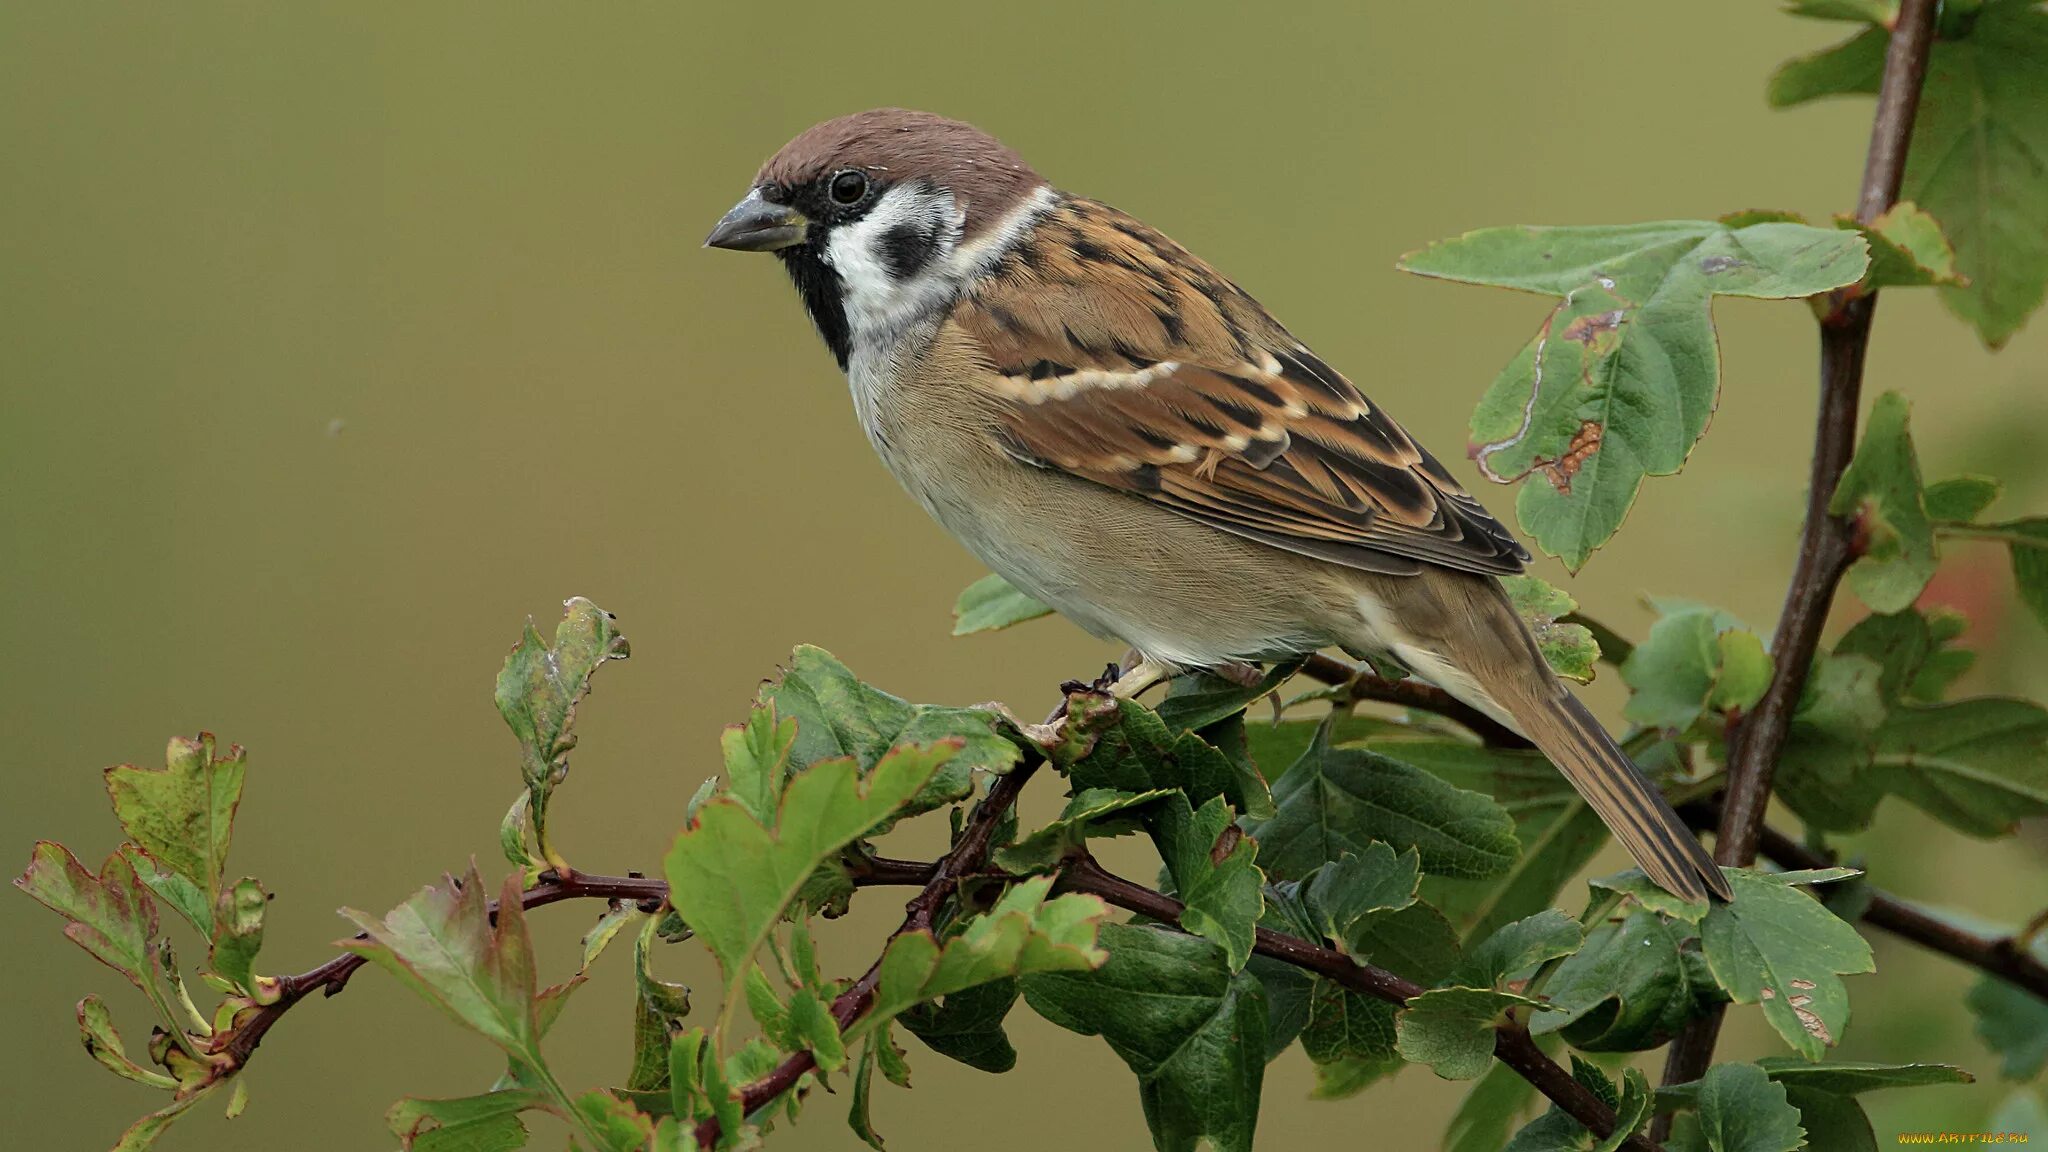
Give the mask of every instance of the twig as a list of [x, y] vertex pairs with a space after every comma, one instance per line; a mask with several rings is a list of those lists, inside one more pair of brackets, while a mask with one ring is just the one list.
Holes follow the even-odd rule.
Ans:
[[[1771, 685], [1752, 712], [1731, 727], [1727, 799], [1716, 839], [1717, 862], [1744, 868], [1754, 862], [1776, 767], [1839, 582], [1857, 552], [1854, 520], [1834, 517], [1829, 510], [1838, 483], [1853, 454], [1864, 365], [1877, 297], [1874, 292], [1842, 292], [1832, 295], [1821, 323], [1821, 380], [1816, 435], [1800, 550], [1771, 648], [1775, 664]], [[1868, 223], [1889, 209], [1897, 199], [1934, 33], [1937, 0], [1904, 0], [1892, 28], [1857, 206], [1858, 220]], [[1710, 1064], [1724, 1009], [1719, 1007], [1688, 1024], [1671, 1046], [1663, 1080], [1666, 1085], [1698, 1079]], [[1651, 1130], [1659, 1139], [1668, 1133], [1668, 1116]]]
[[[921, 878], [922, 887], [906, 906], [905, 919], [889, 940], [915, 932], [930, 932], [941, 907], [963, 881], [983, 869], [997, 827], [1043, 759], [1031, 756], [998, 779], [974, 811], [953, 849], [927, 870], [924, 866], [898, 861], [873, 861], [869, 877], [885, 874], [906, 879]], [[792, 1054], [768, 1074], [741, 1089], [742, 1113], [752, 1115], [797, 1085], [803, 1076], [817, 1066], [813, 1052], [806, 1050]], [[842, 1031], [872, 1008], [882, 964], [880, 956], [857, 982], [833, 1000], [830, 1012]], [[723, 1129], [715, 1116], [700, 1121], [693, 1132], [699, 1148], [715, 1148]]]
[[[1614, 1130], [1615, 1112], [1540, 1050], [1521, 1021], [1511, 1019], [1496, 1029], [1494, 1056], [1515, 1071], [1563, 1111], [1603, 1139]], [[1378, 967], [1359, 962], [1341, 952], [1285, 934], [1259, 928], [1253, 945], [1256, 952], [1324, 976], [1352, 990], [1400, 1006], [1426, 990], [1420, 985]], [[1062, 889], [1096, 895], [1112, 904], [1166, 923], [1177, 923], [1183, 907], [1179, 901], [1106, 872], [1089, 856], [1071, 860], [1061, 874]], [[1657, 1145], [1641, 1136], [1630, 1136], [1621, 1146], [1640, 1152], [1655, 1152]]]
[[1318, 652], [1310, 656], [1300, 669], [1304, 675], [1333, 687], [1348, 688], [1351, 700], [1387, 703], [1431, 712], [1452, 720], [1471, 731], [1490, 747], [1529, 748], [1527, 740], [1482, 712], [1458, 700], [1442, 689], [1416, 680], [1390, 680]]
[[[277, 1000], [254, 1010], [254, 1014], [236, 1023], [228, 1033], [223, 1051], [236, 1069], [245, 1064], [271, 1027], [299, 1002], [316, 991], [332, 996], [343, 990], [351, 977], [367, 960], [358, 953], [341, 954], [304, 973], [279, 978], [280, 995]], [[530, 909], [568, 900], [592, 898], [626, 900], [651, 906], [666, 898], [668, 886], [660, 879], [633, 875], [621, 876], [549, 873], [520, 897], [521, 909]], [[494, 922], [499, 904], [495, 899], [489, 903], [489, 914]], [[367, 934], [358, 934], [354, 939], [367, 940]]]

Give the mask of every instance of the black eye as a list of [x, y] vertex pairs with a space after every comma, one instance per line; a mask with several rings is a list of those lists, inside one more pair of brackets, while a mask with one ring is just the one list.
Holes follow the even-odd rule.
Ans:
[[832, 179], [829, 189], [832, 200], [841, 205], [852, 205], [859, 202], [867, 193], [869, 185], [868, 180], [864, 173], [856, 170], [848, 170], [837, 173]]

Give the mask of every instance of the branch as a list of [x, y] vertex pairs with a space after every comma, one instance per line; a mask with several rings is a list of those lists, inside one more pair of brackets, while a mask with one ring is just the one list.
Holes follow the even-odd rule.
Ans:
[[[1032, 755], [999, 779], [974, 811], [956, 844], [933, 866], [900, 861], [872, 860], [865, 879], [873, 884], [906, 880], [924, 885], [906, 906], [906, 918], [889, 940], [915, 932], [931, 932], [939, 910], [962, 882], [984, 867], [997, 825], [1013, 805], [1027, 782], [1044, 760]], [[815, 1055], [807, 1050], [792, 1054], [767, 1075], [744, 1086], [741, 1092], [742, 1114], [751, 1115], [770, 1104], [816, 1067]], [[842, 1032], [872, 1007], [883, 960], [879, 957], [854, 985], [834, 999], [830, 1011]], [[695, 1128], [694, 1137], [699, 1148], [715, 1148], [721, 1135], [721, 1124], [715, 1116], [704, 1119]], [[1064, 702], [1053, 718], [1064, 714]]]
[[[1495, 1057], [1520, 1075], [1561, 1110], [1604, 1139], [1616, 1124], [1615, 1112], [1539, 1049], [1524, 1023], [1511, 1017], [1496, 1030]], [[1254, 944], [1255, 952], [1324, 976], [1352, 990], [1398, 1006], [1426, 991], [1422, 986], [1371, 964], [1360, 963], [1343, 952], [1259, 927]], [[1177, 923], [1184, 906], [1178, 901], [1109, 873], [1087, 855], [1070, 861], [1059, 879], [1062, 889], [1095, 895], [1112, 904], [1165, 923]], [[1637, 1152], [1657, 1152], [1658, 1145], [1640, 1136], [1631, 1136], [1621, 1145]]]
[[[1716, 860], [1723, 865], [1742, 867], [1754, 862], [1776, 767], [1839, 582], [1857, 552], [1854, 522], [1828, 513], [1838, 482], [1853, 455], [1864, 366], [1877, 294], [1846, 291], [1831, 295], [1821, 325], [1820, 396], [1807, 506], [1797, 562], [1771, 646], [1775, 667], [1772, 682], [1755, 709], [1731, 729], [1727, 799], [1716, 839]], [[1892, 28], [1857, 207], [1858, 219], [1867, 223], [1890, 208], [1897, 199], [1934, 33], [1937, 0], [1904, 0]], [[1718, 1009], [1690, 1023], [1672, 1045], [1663, 1080], [1666, 1085], [1698, 1079], [1710, 1062], [1724, 1010]], [[1661, 1118], [1653, 1134], [1667, 1134], [1669, 1121]]]
[[1318, 653], [1310, 656], [1301, 669], [1303, 674], [1330, 686], [1349, 689], [1350, 700], [1387, 703], [1434, 713], [1452, 720], [1471, 731], [1490, 747], [1530, 748], [1526, 739], [1487, 715], [1455, 698], [1442, 689], [1414, 679], [1396, 680], [1384, 678], [1340, 660]]
[[[308, 972], [278, 978], [280, 998], [233, 1025], [223, 1050], [235, 1069], [245, 1065], [272, 1026], [304, 998], [317, 991], [331, 997], [345, 989], [352, 975], [368, 961], [360, 954], [349, 953], [336, 956]], [[521, 894], [521, 909], [529, 909], [573, 899], [631, 900], [651, 908], [667, 897], [666, 882], [634, 874], [621, 876], [548, 873], [532, 888]], [[495, 923], [499, 901], [489, 903], [489, 915]], [[367, 934], [358, 934], [354, 939], [367, 940]]]

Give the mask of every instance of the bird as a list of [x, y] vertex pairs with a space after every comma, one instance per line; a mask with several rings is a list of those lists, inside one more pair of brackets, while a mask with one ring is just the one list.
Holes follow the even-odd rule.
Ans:
[[800, 133], [765, 162], [743, 198], [710, 231], [706, 247], [776, 254], [849, 385], [858, 420], [882, 461], [912, 497], [989, 569], [1094, 635], [1127, 645], [1141, 658], [1116, 683], [1122, 695], [1188, 670], [1237, 667], [1332, 648], [1397, 664], [1525, 737], [1554, 763], [1659, 887], [1690, 901], [1732, 897], [1728, 881], [1658, 791], [1550, 669], [1499, 580], [1528, 566], [1528, 550], [1377, 403], [1297, 339], [1246, 292], [1158, 230], [1102, 202], [1060, 190], [979, 127], [930, 113], [887, 107], [826, 120]]

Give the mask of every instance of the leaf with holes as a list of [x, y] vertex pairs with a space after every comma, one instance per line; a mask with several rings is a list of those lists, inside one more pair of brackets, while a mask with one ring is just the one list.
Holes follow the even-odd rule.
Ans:
[[1399, 266], [1419, 275], [1560, 296], [1535, 336], [1498, 376], [1472, 418], [1475, 459], [1484, 475], [1500, 484], [1524, 481], [1517, 502], [1518, 519], [1542, 548], [1576, 570], [1619, 528], [1646, 476], [1675, 474], [1705, 430], [1719, 390], [1719, 354], [1709, 305], [1716, 294], [1783, 299], [1813, 295], [1860, 280], [1868, 262], [1861, 235], [1776, 220], [1733, 227], [1714, 221], [1671, 221], [1624, 226], [1492, 228], [1444, 241], [1404, 257]]
[[1561, 622], [1562, 618], [1577, 611], [1578, 605], [1569, 594], [1538, 577], [1524, 574], [1505, 577], [1501, 580], [1517, 613], [1529, 627], [1545, 660], [1557, 675], [1584, 684], [1594, 681], [1600, 649], [1590, 630], [1581, 624]]
[[1760, 1004], [1765, 1017], [1783, 1040], [1809, 1060], [1817, 1061], [1838, 1042], [1849, 1017], [1848, 995], [1839, 975], [1874, 971], [1869, 942], [1815, 899], [1789, 886], [1801, 876], [1773, 876], [1746, 870], [1724, 869], [1735, 894], [1734, 902], [1715, 905], [1701, 923], [1702, 952], [1715, 979], [1738, 1004]]

